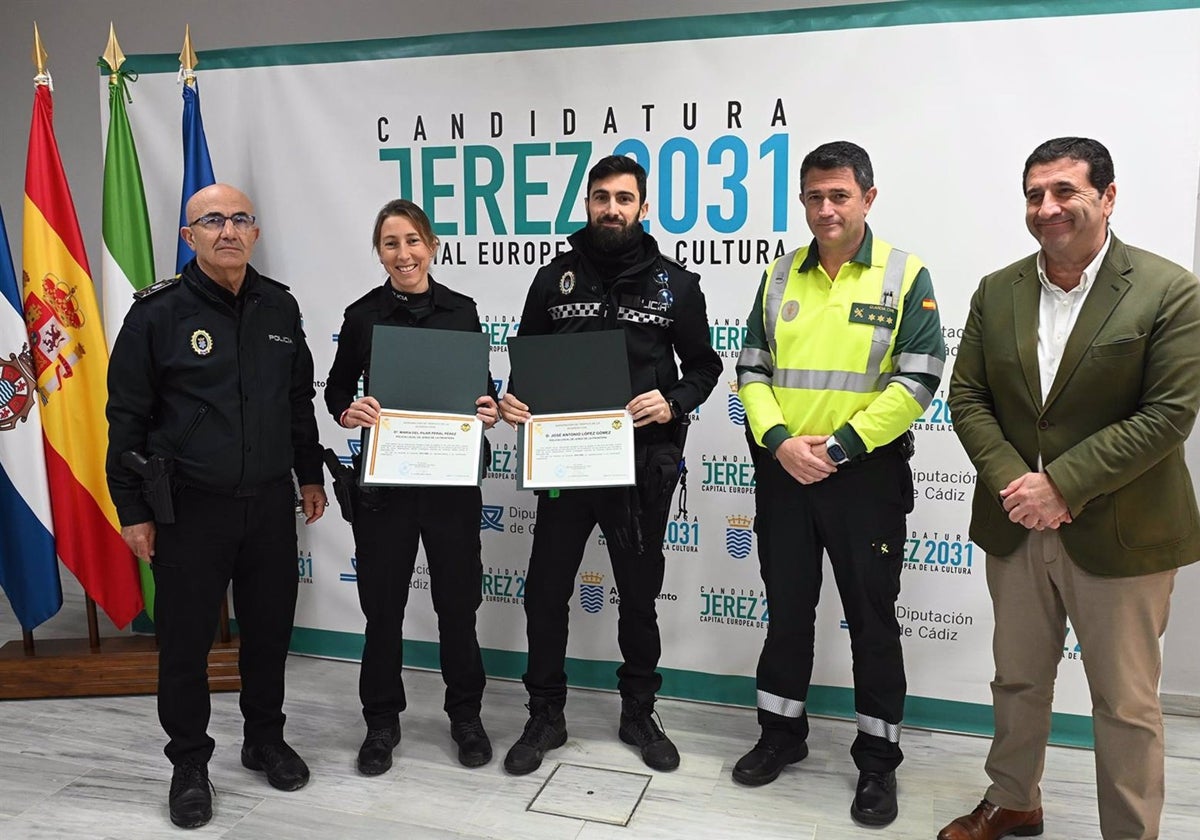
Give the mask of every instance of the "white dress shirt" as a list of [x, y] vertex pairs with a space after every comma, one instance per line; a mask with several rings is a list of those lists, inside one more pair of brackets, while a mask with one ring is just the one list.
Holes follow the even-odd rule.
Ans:
[[1040, 299], [1037, 348], [1042, 400], [1044, 402], [1056, 377], [1066, 343], [1076, 323], [1080, 311], [1095, 281], [1099, 268], [1109, 249], [1112, 237], [1108, 231], [1104, 244], [1090, 264], [1084, 269], [1079, 284], [1069, 292], [1063, 290], [1050, 281], [1046, 273], [1044, 252], [1039, 252], [1037, 263], [1038, 276], [1042, 287]]

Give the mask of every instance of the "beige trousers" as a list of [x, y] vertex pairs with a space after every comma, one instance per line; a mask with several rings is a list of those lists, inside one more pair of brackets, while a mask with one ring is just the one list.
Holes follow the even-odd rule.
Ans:
[[1097, 788], [1101, 832], [1105, 840], [1156, 840], [1164, 798], [1164, 733], [1158, 690], [1161, 673], [1160, 639], [1166, 627], [1176, 570], [1135, 577], [1101, 577], [1086, 572], [1068, 558], [1057, 531], [1032, 531], [1019, 549], [1007, 557], [987, 556], [986, 574], [995, 616], [993, 647], [996, 672], [992, 687], [996, 732], [984, 769], [993, 781], [985, 797], [995, 805], [1025, 812], [1041, 806], [1040, 784], [1050, 729], [1054, 679], [1062, 657], [1068, 620], [1078, 640], [1092, 700]]

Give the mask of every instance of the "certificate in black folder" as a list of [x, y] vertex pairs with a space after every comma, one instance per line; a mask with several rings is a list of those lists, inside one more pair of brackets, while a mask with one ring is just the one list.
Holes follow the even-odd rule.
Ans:
[[378, 423], [365, 431], [360, 482], [365, 486], [469, 486], [479, 484], [483, 427], [475, 415], [475, 400], [486, 391], [489, 376], [487, 364], [488, 342], [484, 333], [375, 325], [373, 333], [368, 393], [379, 401], [381, 409]]
[[369, 395], [374, 396], [383, 407], [430, 411], [448, 411], [474, 415], [476, 398], [486, 393], [489, 380], [488, 365], [488, 337], [481, 332], [473, 332], [376, 325], [373, 330], [369, 385]]
[[631, 397], [631, 391], [624, 331], [616, 330], [539, 336], [514, 336], [508, 343], [515, 396], [529, 406], [532, 418], [518, 429], [518, 489], [545, 489], [626, 486], [634, 484], [633, 419], [625, 409]]

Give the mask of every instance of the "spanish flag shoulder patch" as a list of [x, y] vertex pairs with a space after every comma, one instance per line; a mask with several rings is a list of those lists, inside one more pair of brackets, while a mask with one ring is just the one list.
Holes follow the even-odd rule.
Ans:
[[932, 298], [926, 298], [922, 300], [921, 305], [923, 309], [928, 310], [937, 310], [937, 306], [936, 301]]

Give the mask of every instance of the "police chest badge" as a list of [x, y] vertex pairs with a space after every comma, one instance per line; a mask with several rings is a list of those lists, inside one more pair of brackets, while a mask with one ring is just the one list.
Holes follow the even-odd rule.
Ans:
[[213, 341], [211, 336], [206, 330], [198, 329], [191, 334], [190, 343], [191, 348], [196, 355], [203, 357], [208, 355], [212, 352]]
[[574, 290], [576, 283], [576, 278], [573, 271], [569, 270], [563, 273], [559, 280], [558, 284], [560, 292], [564, 295], [570, 295]]
[[795, 319], [799, 312], [799, 302], [795, 300], [789, 300], [783, 305], [781, 314], [784, 321], [789, 322]]

